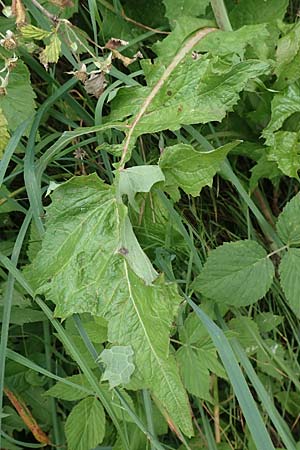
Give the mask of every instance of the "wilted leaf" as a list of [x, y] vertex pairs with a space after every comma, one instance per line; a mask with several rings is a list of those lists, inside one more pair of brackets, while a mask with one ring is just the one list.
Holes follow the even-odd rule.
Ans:
[[27, 39], [34, 39], [41, 40], [51, 35], [51, 32], [44, 30], [33, 25], [26, 25], [21, 28], [20, 31], [23, 37]]
[[112, 348], [103, 350], [101, 354], [99, 355], [99, 359], [105, 364], [106, 368], [102, 376], [102, 380], [108, 380], [109, 382], [110, 388], [121, 385], [128, 384], [131, 376], [135, 369], [133, 362], [133, 357], [134, 353], [131, 346], [113, 346]]
[[21, 26], [25, 24], [26, 22], [26, 13], [25, 8], [22, 2], [22, 0], [12, 0], [12, 13], [16, 18], [16, 24], [17, 26]]
[[5, 116], [4, 115], [2, 110], [0, 108], [0, 160], [2, 159], [4, 152], [5, 149], [10, 137], [10, 135], [8, 131], [8, 124]]
[[99, 72], [101, 73], [92, 73], [89, 77], [89, 78], [85, 80], [84, 85], [85, 89], [87, 93], [96, 97], [98, 99], [103, 92], [107, 84], [105, 77], [105, 73], [103, 72]]
[[60, 55], [61, 49], [61, 41], [57, 34], [55, 33], [51, 36], [50, 41], [50, 42], [41, 52], [39, 58], [41, 63], [46, 67], [47, 67], [49, 63], [57, 63], [58, 60]]

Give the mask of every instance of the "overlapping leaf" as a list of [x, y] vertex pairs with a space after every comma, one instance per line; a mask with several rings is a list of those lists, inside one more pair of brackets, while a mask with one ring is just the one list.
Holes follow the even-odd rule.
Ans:
[[195, 196], [199, 195], [202, 188], [207, 185], [211, 187], [213, 178], [216, 173], [219, 169], [221, 164], [230, 150], [239, 144], [239, 141], [235, 141], [209, 152], [204, 152], [196, 151], [191, 145], [185, 144], [179, 144], [165, 148], [160, 160], [159, 164], [166, 176], [166, 187], [180, 187], [188, 194]]
[[[169, 335], [171, 324], [180, 301], [175, 286], [166, 284], [161, 280], [147, 286], [144, 282], [152, 283], [156, 274], [148, 259], [139, 246], [130, 226], [125, 207], [117, 202], [114, 189], [105, 185], [95, 174], [87, 177], [77, 177], [55, 190], [52, 195], [53, 202], [48, 209], [47, 218], [47, 229], [42, 248], [33, 263], [27, 270], [27, 276], [37, 293], [43, 293], [56, 304], [56, 316], [65, 317], [73, 313], [87, 312], [104, 317], [108, 320], [108, 340], [115, 345], [131, 346], [134, 352], [134, 363], [139, 369], [143, 385], [150, 389], [175, 424], [187, 435], [192, 435], [192, 430], [187, 397], [182, 385], [174, 359], [169, 353]], [[135, 260], [134, 267], [136, 274], [130, 268], [132, 254]]]

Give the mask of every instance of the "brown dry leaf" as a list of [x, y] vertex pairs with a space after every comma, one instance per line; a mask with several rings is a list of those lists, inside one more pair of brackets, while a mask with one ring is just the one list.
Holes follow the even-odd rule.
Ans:
[[51, 3], [62, 8], [69, 7], [73, 7], [74, 5], [73, 1], [71, 0], [49, 0], [50, 2]]
[[124, 40], [116, 38], [112, 38], [105, 44], [105, 48], [109, 49], [114, 50], [121, 46], [124, 46], [128, 44], [128, 41], [124, 41]]
[[12, 13], [16, 18], [16, 24], [18, 27], [22, 26], [26, 24], [26, 13], [25, 8], [22, 2], [22, 0], [12, 0]]
[[87, 93], [96, 97], [97, 98], [101, 97], [100, 96], [103, 92], [107, 84], [105, 77], [105, 73], [104, 72], [100, 72], [98, 73], [92, 73], [89, 77], [84, 83], [84, 86]]
[[3, 388], [5, 393], [23, 421], [30, 430], [37, 441], [43, 444], [51, 445], [51, 441], [48, 437], [39, 426], [26, 405], [21, 399], [16, 397], [16, 395], [12, 391], [7, 388]]
[[114, 57], [122, 61], [123, 65], [126, 67], [134, 62], [139, 58], [141, 58], [144, 56], [140, 53], [142, 52], [137, 52], [132, 59], [123, 55], [117, 50], [111, 49], [112, 54], [113, 52]]

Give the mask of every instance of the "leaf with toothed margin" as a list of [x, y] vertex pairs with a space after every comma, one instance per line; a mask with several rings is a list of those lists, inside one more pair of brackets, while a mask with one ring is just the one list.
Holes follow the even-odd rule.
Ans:
[[52, 204], [47, 208], [46, 221], [46, 230], [41, 249], [25, 272], [36, 293], [43, 294], [56, 304], [55, 315], [64, 318], [72, 314], [88, 312], [105, 318], [108, 322], [108, 341], [117, 346], [131, 346], [134, 353], [134, 365], [138, 367], [143, 387], [148, 388], [176, 428], [188, 436], [193, 434], [188, 398], [182, 383], [174, 357], [169, 351], [169, 338], [171, 327], [181, 300], [175, 285], [165, 283], [162, 277], [156, 280], [157, 275], [147, 257], [142, 250], [132, 230], [127, 214], [127, 208], [116, 200], [115, 187], [107, 185], [95, 175], [74, 178], [59, 187], [51, 194]]

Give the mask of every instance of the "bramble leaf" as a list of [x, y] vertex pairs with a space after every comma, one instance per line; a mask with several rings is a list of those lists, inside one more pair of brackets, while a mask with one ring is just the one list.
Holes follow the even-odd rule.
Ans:
[[103, 350], [101, 354], [99, 355], [99, 359], [105, 364], [106, 368], [101, 380], [108, 380], [109, 382], [110, 388], [121, 385], [128, 384], [131, 376], [135, 369], [133, 362], [133, 355], [134, 353], [131, 346], [115, 346], [111, 348]]
[[46, 68], [49, 63], [57, 63], [58, 60], [60, 55], [61, 49], [61, 41], [58, 36], [56, 32], [51, 36], [49, 44], [44, 48], [40, 54], [40, 61]]
[[285, 254], [282, 259], [279, 268], [281, 285], [285, 294], [288, 303], [298, 318], [300, 318], [300, 299], [299, 295], [300, 289], [300, 248], [290, 248]]
[[209, 255], [206, 264], [198, 277], [194, 281], [193, 288], [205, 296], [211, 298], [217, 302], [237, 306], [245, 306], [254, 303], [263, 297], [267, 292], [271, 286], [274, 274], [274, 267], [263, 248], [257, 242], [248, 240], [226, 243], [212, 251]]
[[105, 435], [105, 415], [101, 402], [95, 397], [87, 397], [79, 402], [72, 410], [67, 419], [65, 426], [65, 432], [69, 450], [89, 450], [95, 447], [102, 442]]
[[160, 158], [159, 164], [166, 177], [166, 187], [181, 187], [186, 193], [194, 196], [198, 196], [202, 188], [207, 185], [211, 187], [214, 176], [219, 169], [221, 164], [230, 150], [239, 144], [239, 141], [235, 141], [209, 152], [201, 152], [194, 149], [193, 146], [186, 144], [178, 144], [171, 147], [166, 147], [163, 152]]
[[278, 219], [276, 227], [280, 238], [283, 242], [289, 246], [292, 245], [300, 245], [300, 223], [299, 219], [300, 215], [300, 192], [290, 200], [284, 208]]
[[7, 93], [0, 96], [0, 107], [7, 121], [9, 130], [14, 131], [19, 125], [30, 117], [35, 112], [35, 94], [31, 86], [29, 72], [27, 68], [21, 60], [18, 60], [17, 65], [10, 73], [8, 85], [6, 88]]

